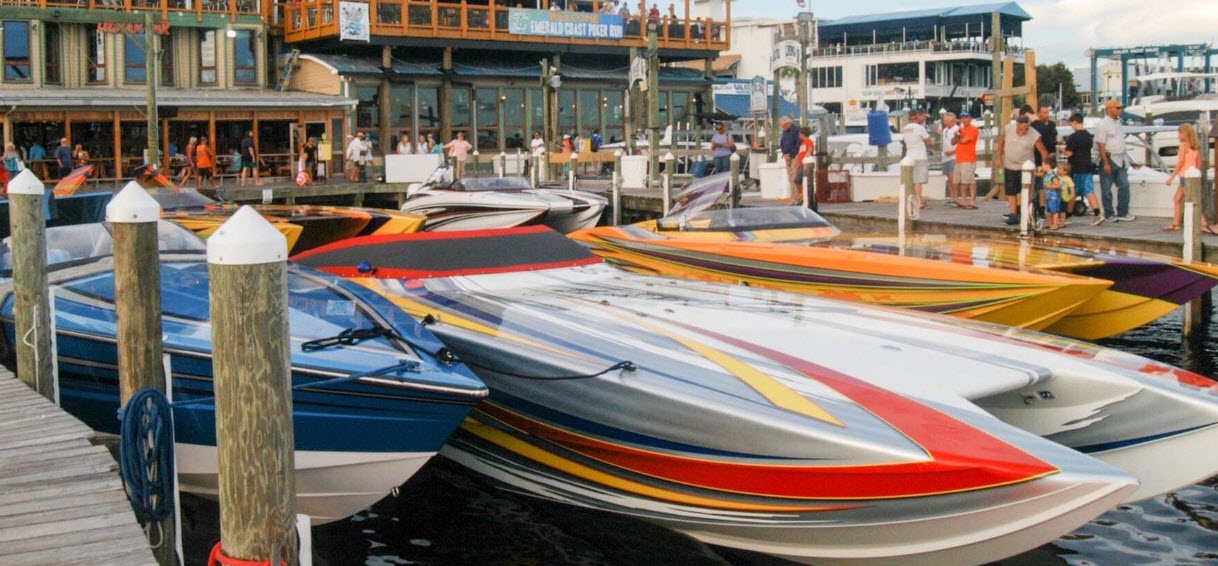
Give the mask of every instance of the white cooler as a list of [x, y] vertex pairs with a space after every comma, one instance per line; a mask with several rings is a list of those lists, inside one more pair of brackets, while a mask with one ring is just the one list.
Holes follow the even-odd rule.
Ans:
[[637, 156], [622, 156], [622, 187], [628, 189], [642, 189], [646, 188], [648, 163], [648, 157], [644, 155]]
[[768, 163], [759, 166], [759, 175], [761, 198], [770, 200], [790, 198], [790, 185], [785, 164], [780, 162]]

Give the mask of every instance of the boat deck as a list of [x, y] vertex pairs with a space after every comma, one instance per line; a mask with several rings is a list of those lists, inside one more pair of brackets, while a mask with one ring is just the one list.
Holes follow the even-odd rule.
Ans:
[[0, 563], [7, 566], [96, 565], [153, 566], [157, 564], [127, 500], [118, 472], [118, 465], [105, 447], [91, 445], [92, 430], [17, 380], [11, 372], [0, 367]]

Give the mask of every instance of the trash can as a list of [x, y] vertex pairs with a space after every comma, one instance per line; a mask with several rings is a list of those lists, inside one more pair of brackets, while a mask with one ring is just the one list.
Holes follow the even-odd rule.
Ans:
[[748, 169], [747, 174], [749, 179], [758, 180], [760, 179], [760, 166], [768, 162], [766, 151], [760, 150], [750, 150], [748, 157]]
[[646, 189], [648, 162], [648, 156], [623, 156], [621, 160], [622, 162], [622, 187], [628, 189]]
[[816, 194], [818, 203], [846, 203], [852, 201], [851, 182], [849, 170], [832, 170], [822, 169], [817, 171], [817, 189]]
[[759, 166], [759, 175], [761, 198], [770, 200], [790, 198], [790, 185], [785, 164], [779, 162], [777, 163], [767, 163]]

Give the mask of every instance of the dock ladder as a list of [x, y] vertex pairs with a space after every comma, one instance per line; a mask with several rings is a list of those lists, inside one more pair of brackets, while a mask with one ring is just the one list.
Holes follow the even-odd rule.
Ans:
[[288, 85], [295, 65], [300, 54], [300, 49], [292, 49], [287, 58], [283, 66], [276, 86], [276, 90], [281, 92], [286, 90]]

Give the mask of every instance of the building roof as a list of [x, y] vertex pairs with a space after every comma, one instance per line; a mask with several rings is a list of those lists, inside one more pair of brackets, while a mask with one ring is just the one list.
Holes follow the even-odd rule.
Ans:
[[839, 42], [845, 36], [848, 44], [872, 43], [873, 35], [876, 43], [906, 40], [923, 40], [934, 39], [937, 31], [941, 36], [946, 31], [948, 39], [980, 36], [983, 27], [987, 36], [990, 32], [991, 14], [999, 13], [1003, 36], [1022, 36], [1022, 22], [1032, 20], [1031, 16], [1014, 1], [988, 4], [859, 15], [821, 22], [818, 27], [822, 45]]
[[[476, 78], [540, 79], [541, 69], [539, 64], [523, 64], [519, 61], [481, 59], [477, 61], [453, 61], [453, 74], [457, 77]], [[358, 57], [342, 54], [307, 54], [300, 57], [314, 60], [344, 76], [382, 77], [383, 73], [378, 59], [371, 57]], [[602, 65], [584, 63], [564, 62], [560, 74], [566, 80], [579, 80], [617, 82], [626, 83], [629, 71], [629, 66], [617, 64], [620, 58]], [[394, 58], [392, 68], [393, 74], [426, 77], [430, 76], [439, 77], [443, 75], [438, 61], [402, 60]], [[700, 83], [705, 80], [700, 70], [672, 67], [660, 67], [660, 81], [664, 83]]]
[[[717, 75], [722, 74], [726, 74], [733, 71], [735, 66], [741, 61], [742, 56], [738, 54], [725, 54], [712, 60], [712, 72]], [[704, 67], [704, 60], [693, 60], [673, 63], [672, 67], [686, 68], [701, 71]]]
[[[750, 96], [747, 94], [716, 89], [714, 100], [716, 111], [740, 117], [747, 117], [751, 116], [750, 107]], [[779, 110], [779, 116], [785, 116], [794, 117], [799, 115], [798, 105], [780, 97]], [[715, 85], [748, 85], [752, 81], [742, 80], [722, 79], [716, 81]], [[767, 82], [767, 93], [772, 92], [772, 82]], [[767, 94], [767, 105], [771, 102], [772, 96]]]
[[[359, 101], [350, 98], [291, 91], [282, 92], [267, 90], [212, 90], [163, 88], [157, 90], [157, 106], [172, 106], [184, 108], [268, 108], [272, 107], [339, 108], [353, 106]], [[98, 88], [44, 88], [35, 89], [0, 89], [0, 106], [36, 107], [45, 106], [58, 108], [75, 107], [141, 107], [146, 106], [146, 91], [143, 87], [132, 89]]]

